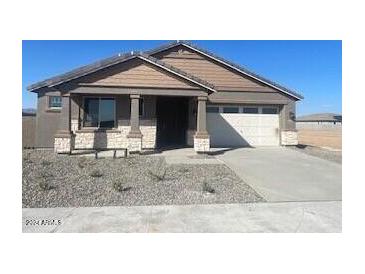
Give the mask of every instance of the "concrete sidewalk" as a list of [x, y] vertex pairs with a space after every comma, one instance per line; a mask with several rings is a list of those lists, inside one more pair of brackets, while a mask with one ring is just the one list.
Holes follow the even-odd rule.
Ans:
[[[275, 203], [227, 204], [168, 206], [107, 207], [95, 208], [23, 208], [23, 232], [341, 232], [342, 226], [342, 207], [340, 201], [331, 201], [329, 202], [297, 202]], [[57, 226], [59, 220], [61, 224]]]

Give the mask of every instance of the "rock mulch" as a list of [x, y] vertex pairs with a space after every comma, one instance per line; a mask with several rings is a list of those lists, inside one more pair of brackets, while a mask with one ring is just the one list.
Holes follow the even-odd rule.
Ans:
[[85, 207], [153, 205], [228, 203], [264, 202], [263, 198], [258, 195], [254, 190], [240, 179], [228, 168], [224, 165], [166, 165], [163, 157], [138, 156], [116, 159], [107, 158], [103, 159], [96, 159], [89, 157], [84, 157], [63, 155], [55, 155], [53, 151], [29, 150], [23, 150], [23, 168], [22, 199], [23, 207]]

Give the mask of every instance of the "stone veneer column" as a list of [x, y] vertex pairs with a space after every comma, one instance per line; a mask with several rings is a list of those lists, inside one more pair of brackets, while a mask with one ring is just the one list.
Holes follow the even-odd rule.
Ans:
[[194, 148], [196, 152], [201, 153], [209, 152], [210, 148], [210, 138], [206, 128], [206, 105], [207, 97], [198, 97], [197, 121], [197, 130], [194, 136]]
[[140, 130], [139, 123], [139, 105], [140, 95], [137, 95], [133, 94], [129, 96], [131, 100], [130, 123], [130, 131], [127, 136], [128, 140], [128, 148], [129, 152], [141, 152], [142, 150], [142, 134]]
[[65, 95], [62, 95], [62, 106], [61, 113], [59, 121], [59, 125], [57, 133], [55, 134], [55, 138], [54, 149], [56, 153], [71, 153], [71, 152], [73, 148], [73, 135], [71, 131], [71, 98], [69, 94]]
[[280, 114], [281, 136], [280, 134], [281, 145], [286, 146], [291, 146], [298, 145], [298, 136], [296, 128], [295, 119], [296, 118], [291, 116], [295, 116], [295, 101], [290, 103], [282, 106], [282, 108]]

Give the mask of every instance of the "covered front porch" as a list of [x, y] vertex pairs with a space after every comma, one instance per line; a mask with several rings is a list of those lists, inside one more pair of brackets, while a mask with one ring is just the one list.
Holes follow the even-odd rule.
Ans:
[[93, 149], [97, 150], [124, 149], [136, 153], [146, 150], [163, 149], [167, 147], [193, 147], [196, 152], [201, 153], [208, 152], [210, 148], [210, 139], [206, 127], [206, 109], [207, 93], [199, 90], [186, 90], [180, 91], [164, 89], [145, 89], [135, 90], [119, 88], [91, 87], [80, 87], [70, 92], [62, 94], [62, 110], [54, 145], [55, 152], [68, 154], [75, 150], [82, 150]]

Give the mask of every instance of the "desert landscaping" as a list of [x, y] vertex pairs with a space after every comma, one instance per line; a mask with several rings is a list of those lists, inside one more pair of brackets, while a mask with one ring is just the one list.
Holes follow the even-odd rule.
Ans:
[[338, 127], [330, 128], [298, 128], [298, 139], [299, 145], [292, 148], [310, 155], [338, 163], [342, 163], [342, 127]]
[[166, 164], [164, 157], [157, 156], [135, 155], [125, 158], [114, 159], [110, 158], [102, 158], [96, 159], [92, 157], [82, 156], [56, 155], [52, 150], [30, 150], [23, 150], [23, 183], [22, 200], [23, 208], [58, 207], [125, 206], [148, 205], [197, 204], [261, 202], [266, 201], [244, 182], [231, 170], [222, 164], [211, 165]]
[[298, 129], [298, 135], [299, 143], [309, 145], [326, 148], [337, 150], [342, 150], [342, 129], [340, 126], [339, 128], [317, 129]]

